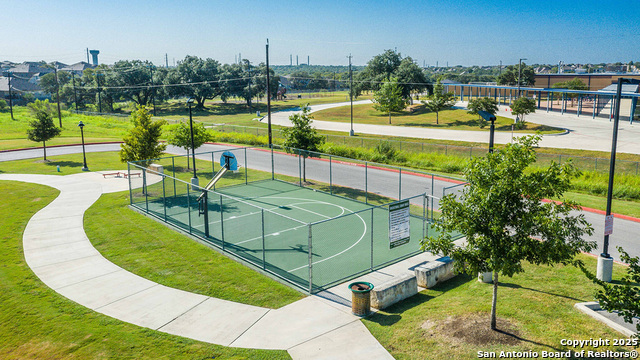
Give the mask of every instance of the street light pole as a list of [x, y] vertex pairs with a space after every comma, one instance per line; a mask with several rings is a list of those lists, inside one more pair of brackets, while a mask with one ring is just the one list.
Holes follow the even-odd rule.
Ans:
[[607, 282], [611, 282], [612, 278], [613, 260], [609, 253], [609, 237], [612, 232], [613, 226], [613, 218], [611, 215], [613, 185], [615, 170], [615, 166], [617, 142], [622, 86], [623, 83], [629, 83], [631, 79], [623, 78], [618, 78], [616, 96], [615, 111], [610, 162], [610, 166], [608, 187], [606, 211], [605, 224], [605, 231], [603, 247], [603, 251], [598, 258], [597, 271], [597, 278], [602, 281]]
[[478, 114], [486, 121], [491, 121], [490, 130], [489, 152], [489, 153], [493, 153], [494, 143], [494, 139], [495, 127], [494, 123], [496, 119], [496, 116], [488, 112], [484, 111], [478, 111]]
[[84, 126], [85, 126], [81, 120], [78, 124], [78, 127], [80, 127], [81, 133], [82, 144], [83, 154], [83, 166], [82, 171], [89, 171], [88, 167], [87, 166], [86, 156], [84, 139], [83, 130]]
[[526, 58], [522, 58], [520, 60], [519, 58], [518, 76], [517, 87], [518, 87], [517, 92], [517, 96], [518, 98], [520, 97], [520, 93], [521, 75], [521, 68], [522, 60], [527, 60]]
[[272, 136], [271, 115], [270, 92], [270, 81], [269, 58], [269, 42], [267, 38], [266, 49], [266, 68], [267, 82], [266, 86], [267, 92], [266, 97], [267, 95], [267, 107], [268, 129], [268, 140], [269, 148], [273, 148], [272, 141]]

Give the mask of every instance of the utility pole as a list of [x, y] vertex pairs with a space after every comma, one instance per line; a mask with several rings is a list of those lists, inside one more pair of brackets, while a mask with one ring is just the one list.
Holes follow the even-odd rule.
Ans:
[[502, 64], [502, 60], [500, 60], [499, 71], [499, 77], [501, 74]]
[[269, 59], [269, 42], [267, 38], [266, 49], [266, 61], [267, 83], [267, 95], [266, 93], [267, 99], [267, 106], [268, 128], [268, 143], [270, 148], [272, 148], [272, 134], [271, 117], [270, 94], [270, 82]]
[[348, 56], [349, 60], [349, 66], [350, 90], [349, 94], [350, 98], [350, 121], [351, 125], [350, 132], [350, 136], [354, 136], [353, 123], [353, 92], [352, 88], [353, 84], [352, 75], [352, 64], [351, 62], [352, 56], [351, 54]]
[[9, 103], [11, 118], [11, 120], [15, 120], [14, 118], [12, 104], [12, 96], [13, 98], [12, 91], [12, 83], [11, 85], [12, 72], [10, 71], [8, 71], [7, 76], [8, 74], [8, 78], [9, 96]]
[[61, 111], [59, 95], [59, 83], [56, 65], [54, 63], [53, 68], [54, 66], [54, 71], [56, 83], [56, 93], [57, 107], [59, 120], [59, 124], [60, 128], [62, 128], [61, 115]]
[[156, 113], [156, 112], [155, 91], [153, 77], [153, 65], [151, 65], [149, 66], [151, 78], [151, 83], [152, 95], [151, 93], [153, 104], [153, 116], [157, 116]]
[[168, 67], [168, 55], [169, 54], [165, 53], [165, 63], [167, 69]]

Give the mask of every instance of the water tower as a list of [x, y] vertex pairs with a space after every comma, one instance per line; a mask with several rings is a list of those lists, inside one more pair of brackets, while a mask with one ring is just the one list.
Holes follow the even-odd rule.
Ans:
[[91, 54], [92, 58], [92, 64], [95, 66], [99, 65], [98, 64], [98, 58], [99, 50], [90, 50], [89, 53]]

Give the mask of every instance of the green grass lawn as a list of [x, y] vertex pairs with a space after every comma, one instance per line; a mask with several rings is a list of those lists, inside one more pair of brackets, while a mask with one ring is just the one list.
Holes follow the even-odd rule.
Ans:
[[0, 358], [5, 359], [196, 359], [290, 359], [286, 351], [271, 351], [229, 348], [200, 342], [159, 332], [122, 322], [90, 310], [63, 297], [43, 284], [33, 273], [24, 261], [22, 246], [22, 234], [28, 221], [33, 214], [45, 206], [57, 196], [58, 190], [43, 186], [9, 181], [0, 181], [0, 191], [3, 195], [3, 204], [0, 208], [0, 243], [3, 249], [0, 254]]
[[[501, 284], [498, 291], [497, 316], [511, 324], [510, 329], [498, 322], [498, 328], [516, 336], [505, 335], [513, 345], [491, 343], [487, 344], [474, 344], [461, 336], [466, 333], [461, 325], [470, 325], [476, 321], [484, 322], [477, 337], [482, 337], [489, 334], [488, 322], [490, 314], [492, 294], [492, 284], [479, 283], [476, 279], [461, 275], [446, 282], [366, 318], [363, 322], [380, 343], [397, 359], [477, 359], [477, 351], [559, 351], [568, 349], [560, 344], [561, 339], [610, 339], [623, 337], [622, 335], [574, 308], [575, 303], [593, 300], [596, 287], [578, 269], [571, 266], [540, 266], [526, 265], [524, 273], [516, 275], [512, 278], [500, 277]], [[596, 270], [596, 260], [590, 256], [579, 255], [589, 269]], [[622, 266], [614, 265], [614, 278], [619, 279], [622, 274]], [[621, 349], [612, 346], [605, 349]]]
[[[468, 114], [466, 110], [456, 109], [444, 110], [439, 113], [439, 124], [436, 124], [436, 113], [428, 111], [424, 105], [418, 105], [412, 113], [408, 111], [403, 111], [391, 114], [391, 125], [404, 126], [423, 127], [458, 130], [467, 130], [488, 131], [490, 126], [485, 126], [482, 130], [478, 124], [478, 116]], [[354, 123], [385, 125], [389, 125], [389, 118], [388, 114], [380, 112], [374, 109], [372, 104], [353, 105], [353, 119]], [[323, 110], [312, 113], [315, 120], [347, 122], [350, 118], [350, 107], [340, 107]], [[560, 129], [531, 123], [527, 123], [525, 129], [521, 130], [516, 130], [516, 132], [534, 132], [539, 131], [543, 133], [558, 133], [564, 131]], [[514, 120], [507, 118], [498, 116], [495, 123], [497, 131], [511, 131], [511, 126]]]

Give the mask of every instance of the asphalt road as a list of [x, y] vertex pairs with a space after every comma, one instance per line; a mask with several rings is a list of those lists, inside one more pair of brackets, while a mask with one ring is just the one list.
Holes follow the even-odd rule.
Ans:
[[[366, 189], [373, 194], [394, 198], [406, 198], [420, 195], [425, 193], [440, 198], [444, 192], [458, 191], [462, 186], [453, 187], [456, 183], [437, 177], [401, 172], [396, 168], [390, 167], [386, 170], [372, 166], [354, 165], [332, 158], [330, 168], [328, 159], [307, 158], [306, 163], [306, 179], [365, 190], [365, 174], [367, 179]], [[614, 222], [614, 232], [610, 237], [609, 251], [616, 261], [620, 258], [615, 246], [620, 246], [633, 256], [640, 256], [640, 244], [635, 236], [640, 232], [640, 223], [624, 219], [616, 218]], [[300, 175], [300, 162], [297, 157], [276, 152], [274, 156], [274, 168], [276, 173], [296, 177]], [[596, 255], [602, 252], [604, 228], [604, 215], [584, 211], [584, 215], [594, 228], [594, 234], [587, 239], [598, 243], [598, 248], [591, 252]], [[270, 152], [266, 149], [246, 151], [248, 168], [265, 171], [271, 171], [271, 161]], [[42, 149], [35, 149], [0, 153], [0, 162], [5, 161], [42, 157]], [[82, 146], [66, 146], [47, 149], [48, 156], [62, 155], [82, 152]], [[86, 153], [120, 150], [119, 144], [86, 145]], [[205, 152], [228, 149], [226, 146], [206, 144], [200, 148], [198, 152]], [[243, 150], [235, 150], [240, 166], [245, 166]], [[173, 154], [184, 154], [184, 150], [170, 146], [166, 151]], [[411, 199], [416, 204], [422, 204], [422, 197]], [[204, 160], [210, 160], [210, 155], [200, 157]], [[437, 209], [437, 198], [433, 202]], [[90, 165], [90, 155], [88, 161]]]

